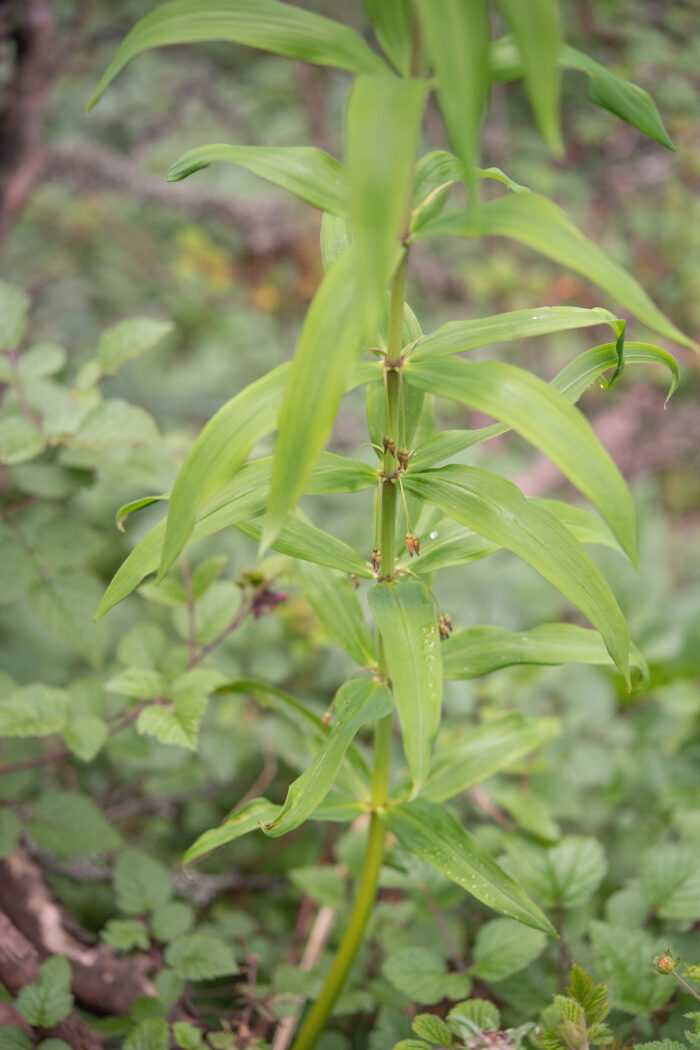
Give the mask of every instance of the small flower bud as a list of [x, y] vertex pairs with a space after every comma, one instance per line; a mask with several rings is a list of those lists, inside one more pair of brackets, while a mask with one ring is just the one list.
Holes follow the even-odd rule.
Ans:
[[680, 958], [673, 958], [669, 949], [667, 949], [666, 953], [658, 958], [656, 961], [656, 966], [659, 973], [666, 974], [672, 974], [680, 962]]

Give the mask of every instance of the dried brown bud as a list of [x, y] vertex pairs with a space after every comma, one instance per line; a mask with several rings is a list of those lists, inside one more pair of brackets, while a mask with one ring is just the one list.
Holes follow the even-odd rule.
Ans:
[[414, 534], [413, 537], [413, 542], [414, 550], [417, 557], [420, 553], [420, 540], [418, 536]]
[[400, 470], [404, 471], [407, 469], [410, 456], [410, 454], [407, 450], [403, 449], [399, 449], [396, 454], [397, 461], [399, 466]]
[[380, 571], [381, 565], [381, 554], [375, 546], [372, 551], [371, 558], [371, 565], [374, 572], [377, 573]]
[[394, 441], [387, 437], [383, 437], [383, 447], [385, 452], [389, 451], [392, 456], [396, 456], [396, 449]]
[[445, 614], [440, 616], [438, 619], [438, 625], [440, 636], [443, 638], [448, 638], [451, 634], [453, 630], [453, 623], [450, 616]]
[[356, 574], [352, 573], [350, 575], [350, 579], [356, 589], [360, 589], [360, 583], [359, 579]]
[[405, 537], [405, 544], [410, 557], [412, 558], [415, 552], [414, 540], [413, 536], [408, 532]]

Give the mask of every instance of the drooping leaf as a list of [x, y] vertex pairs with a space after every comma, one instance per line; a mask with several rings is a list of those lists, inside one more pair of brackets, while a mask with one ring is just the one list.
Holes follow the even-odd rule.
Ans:
[[435, 504], [444, 512], [480, 534], [516, 553], [574, 603], [600, 632], [612, 658], [629, 684], [629, 633], [623, 616], [609, 586], [583, 547], [553, 515], [525, 498], [517, 487], [496, 475], [468, 467], [448, 466], [413, 476], [405, 475], [404, 484], [405, 489], [425, 502]]
[[692, 348], [695, 344], [661, 313], [634, 278], [582, 234], [561, 209], [550, 200], [538, 194], [525, 192], [509, 195], [484, 203], [477, 209], [456, 209], [443, 213], [425, 225], [415, 236], [419, 239], [447, 235], [471, 238], [486, 236], [506, 236], [526, 245], [581, 274], [599, 286], [633, 313], [647, 326], [665, 337]]
[[477, 164], [481, 122], [490, 89], [489, 62], [490, 30], [488, 9], [484, 0], [470, 0], [469, 4], [456, 0], [443, 0], [439, 5], [430, 0], [419, 0], [417, 9], [437, 81], [437, 93], [444, 121], [454, 149], [462, 164], [463, 176], [473, 203], [476, 199], [476, 179], [474, 170]]
[[215, 162], [234, 163], [294, 194], [320, 210], [343, 216], [347, 211], [347, 188], [343, 166], [329, 154], [315, 147], [266, 147], [220, 144], [212, 144], [191, 149], [182, 156], [167, 171], [167, 181], [179, 181]]
[[475, 362], [454, 358], [442, 358], [417, 363], [409, 362], [405, 367], [406, 379], [431, 392], [457, 400], [506, 422], [531, 443], [547, 455], [562, 471], [598, 508], [611, 527], [632, 560], [636, 560], [636, 527], [634, 505], [625, 483], [613, 461], [598, 440], [590, 424], [564, 397], [543, 381], [520, 368], [501, 362]]
[[528, 926], [553, 934], [554, 930], [547, 918], [518, 885], [498, 865], [479, 842], [461, 827], [444, 806], [424, 799], [417, 799], [388, 808], [382, 817], [389, 829], [409, 852], [416, 854], [489, 907]]
[[439, 954], [430, 948], [418, 947], [405, 947], [388, 954], [382, 969], [385, 977], [395, 988], [414, 1001], [427, 1004], [446, 998], [454, 999], [468, 994], [471, 987], [471, 979], [465, 974], [448, 974], [445, 961]]
[[439, 634], [434, 604], [429, 591], [423, 583], [404, 576], [395, 583], [379, 583], [370, 591], [369, 602], [383, 640], [388, 669], [401, 725], [404, 749], [413, 780], [414, 793], [419, 792], [428, 775], [432, 748], [439, 725], [442, 699], [442, 672]]
[[383, 49], [401, 76], [407, 76], [410, 72], [412, 27], [411, 22], [411, 0], [365, 0], [365, 6], [373, 23], [377, 37]]
[[43, 1028], [49, 1028], [65, 1018], [71, 1011], [73, 1004], [73, 997], [70, 991], [71, 968], [67, 959], [61, 955], [55, 955], [41, 965], [37, 980], [22, 987], [15, 1002], [15, 1007], [28, 1023]]
[[327, 631], [349, 654], [361, 667], [374, 663], [374, 647], [373, 640], [354, 587], [348, 578], [306, 562], [300, 562], [297, 569], [302, 587], [309, 602]]
[[537, 929], [523, 929], [522, 924], [507, 918], [498, 918], [487, 923], [478, 930], [474, 947], [475, 964], [470, 968], [470, 974], [487, 981], [496, 981], [501, 980], [521, 970], [541, 954], [546, 946], [547, 940], [543, 932]]
[[385, 64], [352, 29], [319, 15], [276, 0], [236, 0], [235, 4], [223, 4], [218, 0], [174, 0], [153, 10], [137, 23], [122, 43], [103, 76], [88, 105], [89, 110], [97, 103], [108, 85], [132, 58], [154, 47], [213, 40], [223, 40], [265, 50], [317, 64], [335, 66], [357, 73], [374, 73], [386, 71]]
[[217, 848], [230, 842], [253, 830], [259, 830], [263, 824], [272, 820], [279, 811], [279, 806], [263, 798], [256, 798], [247, 803], [228, 817], [221, 826], [203, 832], [185, 852], [183, 856], [183, 864], [190, 864]]
[[[551, 385], [569, 401], [573, 403], [608, 370], [613, 367], [618, 368], [618, 356], [616, 344], [609, 343], [591, 349], [580, 354], [559, 372], [554, 378]], [[670, 353], [653, 345], [635, 342], [626, 342], [624, 350], [625, 364], [662, 364], [671, 372], [671, 382], [666, 399], [666, 404], [674, 392], [680, 379], [678, 364]], [[611, 384], [606, 381], [601, 380], [606, 388]]]
[[96, 356], [102, 375], [111, 375], [118, 371], [125, 362], [141, 354], [154, 346], [173, 330], [173, 324], [145, 317], [133, 317], [120, 322], [104, 331], [99, 340]]

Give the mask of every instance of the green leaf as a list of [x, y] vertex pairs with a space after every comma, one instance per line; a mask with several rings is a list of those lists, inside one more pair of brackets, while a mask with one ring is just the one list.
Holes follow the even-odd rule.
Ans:
[[159, 1018], [148, 1018], [140, 1023], [132, 1030], [124, 1041], [122, 1050], [168, 1050], [169, 1042], [168, 1024], [166, 1020]]
[[433, 1003], [445, 998], [455, 999], [468, 994], [471, 986], [470, 978], [464, 974], [451, 974], [447, 972], [445, 961], [434, 951], [427, 948], [409, 947], [397, 950], [388, 955], [382, 967], [383, 974], [392, 985], [409, 998], [420, 1003]]
[[132, 58], [154, 47], [213, 40], [223, 40], [322, 65], [336, 66], [354, 73], [374, 73], [386, 70], [385, 64], [353, 30], [334, 21], [276, 0], [236, 0], [235, 4], [223, 5], [215, 0], [175, 0], [157, 8], [138, 22], [124, 40], [104, 74], [88, 105], [88, 111], [97, 103], [108, 85]]
[[[319, 529], [297, 516], [288, 517], [276, 539], [269, 545], [274, 549], [293, 558], [311, 562], [368, 579], [373, 578], [374, 574], [369, 566], [355, 551], [342, 541]], [[240, 521], [234, 523], [239, 530], [258, 540], [263, 536], [264, 524], [261, 518], [244, 522]]]
[[311, 764], [289, 787], [284, 805], [273, 817], [262, 825], [264, 832], [273, 837], [278, 837], [292, 830], [308, 819], [329, 792], [334, 782], [346, 751], [360, 727], [366, 723], [386, 716], [392, 712], [392, 699], [389, 693], [375, 681], [366, 679], [357, 679], [346, 682], [334, 697], [334, 707], [337, 720], [320, 751]]
[[194, 913], [190, 905], [180, 901], [171, 901], [156, 908], [152, 915], [151, 925], [154, 937], [161, 941], [166, 942], [189, 931], [194, 921]]
[[657, 946], [653, 938], [644, 930], [592, 921], [589, 926], [597, 974], [608, 984], [610, 1007], [638, 1016], [644, 1016], [659, 1008], [672, 997], [676, 986], [674, 982], [660, 979], [658, 974], [653, 971], [651, 960]]
[[173, 330], [174, 324], [145, 317], [134, 317], [122, 321], [110, 327], [101, 335], [97, 349], [97, 358], [102, 375], [111, 375], [118, 371], [127, 361], [145, 352], [154, 346]]
[[647, 326], [665, 337], [692, 348], [694, 344], [661, 313], [634, 278], [583, 235], [560, 208], [548, 199], [534, 193], [524, 192], [509, 195], [484, 203], [477, 209], [455, 209], [442, 214], [428, 223], [416, 235], [418, 239], [446, 235], [470, 238], [486, 236], [507, 236], [574, 270], [601, 287], [633, 313]]
[[318, 209], [334, 214], [343, 215], [347, 213], [347, 191], [344, 168], [337, 160], [323, 150], [313, 147], [266, 147], [218, 144], [210, 144], [189, 151], [167, 170], [167, 181], [179, 181], [215, 162], [222, 161], [236, 164], [296, 195]]
[[171, 895], [171, 888], [168, 873], [164, 866], [151, 857], [133, 848], [127, 848], [118, 857], [114, 871], [114, 887], [119, 910], [128, 915], [141, 915], [155, 910], [168, 902]]
[[167, 1011], [178, 1002], [184, 988], [184, 981], [173, 970], [167, 969], [162, 969], [154, 976], [153, 981], [157, 991], [158, 997], [161, 1003]]
[[172, 746], [177, 746], [196, 751], [199, 728], [207, 706], [208, 698], [197, 693], [186, 693], [173, 698], [171, 702], [146, 707], [140, 712], [136, 725], [139, 734], [153, 736], [162, 743]]
[[361, 315], [363, 337], [373, 341], [384, 303], [387, 284], [398, 261], [401, 237], [408, 232], [409, 210], [415, 152], [427, 88], [423, 81], [390, 77], [363, 77], [356, 80], [349, 99], [347, 113], [347, 159], [350, 211], [354, 241], [354, 265], [357, 275], [357, 296], [354, 309]]
[[412, 1030], [419, 1036], [443, 1048], [452, 1046], [452, 1035], [449, 1029], [443, 1020], [439, 1017], [433, 1014], [421, 1014], [413, 1019], [411, 1026]]
[[467, 563], [480, 559], [500, 549], [498, 545], [489, 542], [451, 519], [443, 519], [423, 534], [419, 533], [421, 554], [418, 559], [410, 559], [407, 553], [401, 556], [400, 563], [403, 568], [411, 564], [411, 571], [422, 576], [448, 566]]
[[663, 920], [690, 920], [700, 914], [700, 849], [689, 843], [664, 843], [656, 846], [646, 851], [642, 860], [641, 879], [642, 894], [649, 905]]
[[22, 987], [15, 1001], [15, 1007], [30, 1025], [46, 1028], [51, 1027], [68, 1016], [73, 1006], [73, 997], [70, 992], [71, 968], [67, 959], [62, 956], [54, 956], [41, 965], [37, 980], [33, 983]]
[[4, 807], [0, 809], [0, 858], [6, 858], [12, 853], [19, 839], [21, 831], [21, 824], [19, 819], [11, 809]]
[[22, 1027], [18, 1025], [4, 1025], [0, 1031], [0, 1050], [32, 1050], [33, 1044], [26, 1030]]
[[424, 799], [418, 799], [390, 807], [382, 816], [388, 828], [405, 848], [423, 859], [489, 907], [528, 926], [553, 934], [554, 930], [547, 918], [518, 885], [498, 865], [479, 842], [461, 827], [444, 806]]
[[108, 739], [108, 728], [104, 720], [94, 715], [84, 715], [72, 719], [62, 735], [65, 742], [72, 752], [82, 761], [86, 763], [93, 761]]
[[46, 736], [59, 732], [65, 728], [70, 698], [66, 691], [39, 683], [35, 683], [15, 690], [0, 701], [0, 736], [15, 737]]
[[548, 908], [576, 908], [586, 903], [601, 883], [607, 869], [605, 854], [599, 842], [591, 837], [571, 836], [564, 839], [556, 845], [546, 849], [536, 844], [514, 839], [505, 845], [521, 883]]
[[476, 182], [474, 169], [477, 163], [481, 122], [490, 87], [489, 66], [490, 29], [488, 8], [484, 0], [472, 0], [466, 4], [458, 0], [443, 0], [439, 5], [430, 0], [419, 0], [417, 8], [427, 47], [437, 80], [438, 99], [447, 130], [454, 149], [462, 164], [463, 174], [472, 202], [476, 202]]
[[588, 543], [606, 546], [624, 556], [622, 548], [607, 525], [596, 515], [580, 507], [554, 500], [538, 498], [532, 498], [531, 503], [535, 506], [540, 507], [555, 517], [582, 543]]
[[525, 7], [519, 0], [497, 0], [510, 26], [518, 46], [524, 73], [526, 87], [538, 127], [552, 152], [558, 156], [563, 152], [560, 124], [560, 78], [559, 61], [561, 38], [558, 0], [535, 0]]
[[227, 944], [218, 938], [196, 933], [183, 935], [166, 947], [165, 956], [167, 964], [173, 968], [177, 974], [187, 980], [208, 980], [236, 973], [237, 965], [233, 953]]
[[553, 515], [525, 498], [516, 486], [502, 478], [474, 468], [448, 466], [414, 477], [406, 475], [404, 485], [405, 490], [430, 503], [487, 538], [511, 550], [523, 559], [574, 603], [600, 632], [610, 655], [628, 682], [629, 634], [624, 618], [609, 586], [583, 547]]
[[17, 349], [23, 337], [25, 331], [30, 300], [26, 293], [16, 285], [0, 280], [0, 351]]
[[252, 383], [223, 406], [205, 426], [196, 441], [176, 480], [170, 499], [165, 537], [158, 578], [162, 579], [184, 547], [192, 532], [198, 511], [238, 472], [255, 443], [275, 428], [284, 390], [289, 374], [289, 365], [284, 364]]
[[[559, 372], [552, 381], [552, 386], [565, 396], [567, 400], [573, 403], [609, 369], [618, 366], [619, 355], [616, 344], [609, 343], [591, 349], [579, 355]], [[671, 383], [666, 399], [666, 404], [677, 387], [680, 377], [679, 366], [670, 353], [653, 345], [636, 342], [626, 342], [624, 350], [624, 364], [663, 364], [671, 373]], [[602, 383], [606, 388], [611, 385], [612, 381]]]
[[547, 943], [547, 939], [541, 930], [524, 928], [522, 924], [507, 918], [500, 918], [487, 923], [479, 929], [474, 946], [475, 963], [470, 969], [470, 974], [487, 981], [499, 981], [521, 970], [541, 954]]
[[[443, 643], [443, 663], [445, 678], [460, 680], [479, 677], [499, 669], [517, 664], [556, 665], [569, 662], [608, 665], [613, 663], [598, 632], [568, 624], [542, 624], [525, 632], [512, 632], [496, 627], [479, 627], [456, 633]], [[643, 680], [648, 680], [648, 667], [643, 656], [635, 646], [631, 646], [630, 663], [640, 671]]]
[[143, 409], [120, 399], [109, 399], [102, 402], [86, 415], [70, 441], [71, 447], [101, 450], [128, 445], [136, 446], [153, 443], [159, 440], [159, 434], [153, 418]]
[[[291, 869], [287, 871], [287, 876], [302, 895], [308, 895], [321, 906], [331, 907], [337, 910], [343, 908], [347, 899], [347, 880], [346, 873], [340, 867], [324, 864]], [[297, 980], [300, 973], [296, 970]]]
[[[424, 155], [419, 161], [416, 167], [414, 193], [410, 227], [412, 232], [419, 230], [441, 211], [449, 195], [450, 186], [463, 180], [463, 169], [458, 158], [448, 151], [438, 150]], [[491, 167], [487, 169], [477, 168], [473, 171], [477, 180], [494, 179], [504, 184], [513, 192], [527, 191], [527, 188], [517, 183], [498, 168]]]
[[172, 1026], [173, 1033], [177, 1046], [184, 1050], [195, 1050], [202, 1045], [202, 1036], [200, 1030], [190, 1023], [181, 1021], [175, 1021]]
[[439, 727], [442, 698], [442, 675], [440, 641], [434, 604], [430, 593], [423, 582], [404, 577], [395, 583], [378, 583], [369, 593], [369, 603], [382, 636], [387, 665], [401, 725], [404, 749], [413, 780], [413, 791], [418, 794], [428, 775], [432, 748]]
[[448, 1020], [450, 1029], [465, 1040], [474, 1038], [474, 1026], [481, 1030], [497, 1030], [500, 1026], [500, 1012], [494, 1004], [487, 1000], [477, 998], [473, 998], [457, 1004], [448, 1012]]
[[361, 666], [373, 665], [375, 658], [373, 640], [354, 587], [348, 577], [306, 562], [299, 562], [297, 569], [305, 595], [326, 630], [349, 654]]
[[121, 952], [128, 952], [136, 948], [145, 951], [149, 948], [150, 941], [147, 928], [136, 919], [110, 919], [101, 932], [100, 938], [103, 942]]
[[110, 692], [125, 696], [142, 699], [153, 699], [163, 696], [167, 689], [167, 682], [165, 677], [161, 672], [148, 668], [128, 667], [123, 669], [105, 683], [105, 689]]
[[433, 802], [443, 802], [508, 767], [526, 754], [548, 742], [558, 731], [556, 720], [546, 719], [526, 721], [521, 714], [512, 713], [470, 728], [465, 731], [463, 739], [454, 744], [442, 744], [437, 748], [430, 775], [422, 795]]
[[428, 1043], [421, 1039], [407, 1038], [409, 1039], [403, 1039], [394, 1045], [393, 1050], [433, 1050]]
[[37, 426], [31, 420], [18, 416], [10, 416], [0, 420], [0, 462], [8, 465], [22, 463], [34, 458], [42, 452], [47, 444], [47, 438]]
[[32, 554], [25, 543], [11, 533], [10, 528], [0, 527], [0, 605], [14, 602], [25, 594], [36, 577], [38, 571]]
[[80, 794], [54, 790], [40, 799], [34, 810], [34, 817], [28, 829], [33, 838], [43, 847], [62, 856], [90, 853], [113, 849], [121, 844], [121, 837], [88, 796]]
[[49, 343], [41, 343], [33, 346], [22, 353], [18, 363], [18, 371], [21, 378], [24, 382], [34, 379], [47, 377], [58, 372], [63, 368], [67, 357], [66, 352], [62, 347]]
[[272, 820], [279, 811], [279, 806], [263, 798], [256, 798], [232, 813], [221, 826], [205, 831], [183, 854], [183, 864], [190, 864], [219, 847], [235, 840], [248, 832], [259, 829], [263, 824]]
[[377, 37], [383, 49], [401, 76], [408, 76], [410, 72], [412, 22], [411, 13], [411, 0], [365, 0], [365, 6], [373, 23]]
[[406, 377], [428, 391], [457, 400], [506, 422], [532, 444], [546, 454], [562, 471], [598, 508], [633, 561], [636, 556], [636, 529], [634, 505], [625, 483], [613, 461], [598, 440], [590, 424], [564, 397], [543, 381], [521, 369], [502, 362], [475, 362], [454, 358], [442, 358], [405, 366]]

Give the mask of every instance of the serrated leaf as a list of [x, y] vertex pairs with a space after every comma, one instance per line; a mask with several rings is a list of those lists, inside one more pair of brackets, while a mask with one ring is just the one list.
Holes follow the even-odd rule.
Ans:
[[109, 692], [130, 697], [144, 699], [153, 699], [163, 696], [167, 689], [167, 679], [161, 672], [152, 669], [137, 667], [126, 667], [110, 678], [105, 685], [105, 689]]
[[255, 174], [291, 192], [313, 206], [325, 212], [341, 215], [347, 213], [347, 190], [344, 167], [329, 154], [315, 147], [265, 147], [219, 144], [212, 144], [192, 149], [182, 156], [167, 171], [167, 181], [179, 181], [215, 162], [221, 161], [240, 165]]
[[102, 333], [97, 348], [96, 354], [102, 375], [112, 375], [121, 368], [124, 363], [152, 348], [173, 330], [174, 324], [145, 317], [134, 317], [119, 322]]
[[420, 1014], [412, 1021], [411, 1026], [414, 1032], [420, 1037], [443, 1048], [450, 1047], [452, 1043], [452, 1034], [449, 1028], [441, 1018], [433, 1014]]
[[562, 151], [560, 120], [560, 79], [559, 60], [561, 45], [561, 36], [558, 0], [535, 0], [526, 7], [517, 0], [497, 0], [516, 39], [523, 68], [526, 87], [538, 127], [552, 152], [558, 156]]
[[187, 903], [180, 901], [171, 901], [159, 906], [154, 910], [151, 919], [151, 927], [155, 938], [165, 943], [187, 932], [194, 923], [194, 915], [192, 907]]
[[428, 775], [433, 744], [439, 727], [442, 698], [442, 674], [440, 640], [435, 609], [431, 594], [422, 582], [405, 577], [394, 583], [379, 583], [369, 593], [369, 603], [382, 636], [393, 693], [401, 724], [404, 749], [413, 780], [414, 794], [419, 792]]
[[583, 1007], [588, 1024], [597, 1024], [603, 1021], [610, 1011], [607, 994], [607, 987], [603, 984], [597, 984], [592, 976], [575, 963], [572, 967], [569, 985], [567, 991], [569, 996], [576, 1000]]
[[307, 562], [300, 562], [297, 568], [304, 594], [327, 631], [349, 654], [361, 666], [371, 665], [375, 659], [373, 639], [362, 610], [355, 588], [348, 577]]
[[165, 704], [151, 705], [141, 711], [137, 720], [136, 727], [139, 734], [153, 736], [163, 744], [182, 747], [196, 752], [199, 728], [207, 706], [207, 697], [186, 694]]
[[646, 851], [642, 860], [640, 884], [643, 895], [649, 905], [661, 918], [669, 920], [690, 920], [700, 914], [700, 851], [690, 843], [664, 843], [656, 846]]
[[411, 0], [365, 0], [365, 6], [373, 23], [377, 37], [383, 49], [399, 73], [403, 76], [409, 75], [411, 54]]
[[226, 844], [251, 831], [259, 829], [263, 823], [271, 821], [279, 810], [279, 806], [263, 798], [255, 798], [231, 814], [221, 826], [205, 831], [196, 840], [183, 854], [183, 864], [189, 864], [222, 845]]
[[0, 281], [0, 350], [15, 350], [19, 345], [25, 332], [27, 315], [30, 303], [29, 297], [22, 289], [15, 285], [4, 281]]
[[72, 752], [85, 763], [93, 761], [108, 739], [108, 727], [104, 720], [94, 715], [84, 715], [72, 719], [62, 735], [65, 742]]
[[29, 604], [36, 619], [44, 629], [57, 636], [71, 648], [85, 656], [89, 661], [96, 662], [106, 642], [105, 632], [92, 626], [92, 615], [100, 596], [101, 584], [94, 576], [76, 569], [64, 569], [47, 579], [38, 580], [32, 587], [29, 594]]
[[176, 1044], [183, 1050], [195, 1050], [202, 1045], [202, 1035], [199, 1029], [190, 1023], [181, 1021], [177, 1021], [173, 1023], [172, 1029]]
[[554, 932], [550, 922], [535, 904], [528, 898], [523, 889], [504, 872], [479, 842], [461, 827], [444, 806], [422, 799], [393, 805], [381, 816], [388, 828], [408, 851], [415, 854], [437, 869], [487, 906], [526, 925], [550, 934]]
[[54, 956], [43, 963], [39, 970], [39, 976], [34, 983], [22, 987], [15, 1001], [15, 1007], [29, 1024], [45, 1028], [51, 1027], [66, 1017], [71, 1011], [73, 1004], [73, 997], [70, 992], [71, 968], [67, 959], [62, 956]]
[[522, 924], [506, 918], [491, 920], [479, 929], [474, 946], [475, 962], [470, 969], [470, 974], [487, 981], [499, 981], [521, 970], [541, 954], [547, 943], [547, 939], [541, 930], [524, 928]]
[[448, 1022], [452, 1031], [464, 1038], [472, 1038], [475, 1034], [474, 1028], [481, 1030], [497, 1030], [500, 1025], [500, 1013], [497, 1007], [490, 1001], [478, 998], [473, 998], [457, 1004], [448, 1012]]
[[554, 846], [546, 849], [531, 842], [513, 839], [506, 843], [507, 852], [512, 861], [508, 868], [513, 870], [526, 889], [540, 900], [545, 907], [576, 908], [587, 902], [600, 884], [607, 870], [606, 858], [602, 847], [596, 839], [580, 836], [569, 836]]
[[581, 274], [599, 286], [633, 313], [647, 326], [665, 337], [692, 348], [694, 344], [660, 312], [635, 279], [582, 234], [561, 209], [550, 200], [534, 193], [525, 192], [509, 195], [484, 203], [476, 210], [456, 209], [443, 213], [424, 226], [416, 235], [418, 239], [447, 235], [471, 238], [486, 236], [506, 236], [526, 245]]
[[114, 871], [114, 887], [119, 910], [128, 915], [139, 915], [151, 912], [167, 903], [171, 895], [171, 887], [167, 870], [155, 859], [133, 848], [127, 848], [118, 857]]
[[132, 1030], [124, 1041], [122, 1050], [168, 1050], [169, 1044], [168, 1023], [162, 1018], [149, 1018], [141, 1022]]
[[392, 952], [386, 959], [382, 968], [384, 975], [394, 987], [413, 1000], [422, 1003], [432, 1003], [444, 998], [456, 998], [468, 994], [471, 986], [470, 978], [464, 974], [448, 974], [443, 958], [431, 949], [408, 947]]
[[195, 933], [183, 935], [169, 944], [165, 951], [166, 962], [182, 977], [187, 980], [207, 980], [235, 973], [237, 969], [236, 960], [229, 946], [217, 938]]
[[39, 683], [35, 683], [12, 691], [9, 695], [0, 700], [0, 736], [15, 737], [44, 736], [59, 732], [65, 728], [70, 697], [66, 691]]
[[146, 951], [150, 942], [147, 928], [142, 923], [135, 919], [110, 919], [102, 930], [100, 936], [101, 940], [118, 951], [127, 952], [135, 948]]
[[651, 960], [656, 946], [654, 940], [645, 930], [615, 926], [593, 920], [589, 925], [596, 968], [596, 976], [605, 981], [608, 987], [610, 1006], [636, 1016], [646, 1015], [660, 1008], [674, 994], [675, 982], [660, 979], [651, 966]]
[[32, 821], [28, 827], [30, 834], [41, 846], [62, 856], [99, 852], [115, 848], [121, 844], [121, 837], [117, 831], [106, 819], [87, 795], [55, 790], [43, 796], [35, 807]]
[[11, 809], [4, 807], [0, 809], [0, 858], [6, 858], [12, 853], [19, 839], [21, 831], [21, 824], [19, 819]]

